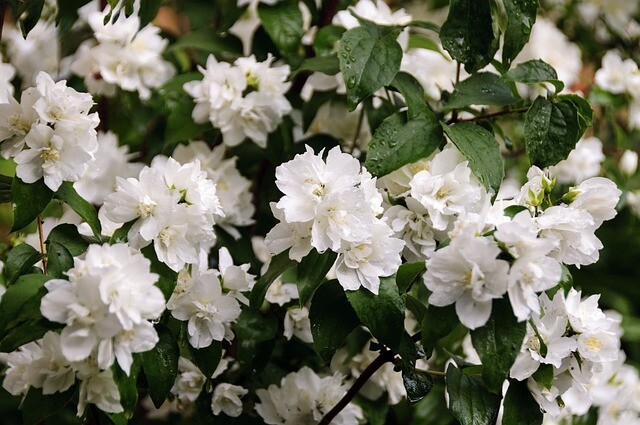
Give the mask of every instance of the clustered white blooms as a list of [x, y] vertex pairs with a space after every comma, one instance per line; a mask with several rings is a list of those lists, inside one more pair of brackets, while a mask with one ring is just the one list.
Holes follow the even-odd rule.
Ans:
[[10, 64], [2, 62], [2, 56], [0, 53], [0, 103], [8, 103], [10, 98], [14, 95], [14, 88], [10, 81], [14, 78], [16, 73], [16, 69]]
[[157, 156], [152, 162], [151, 167], [144, 167], [137, 178], [116, 178], [116, 191], [107, 196], [103, 206], [106, 218], [114, 222], [123, 224], [133, 222], [128, 232], [128, 241], [135, 249], [140, 249], [153, 242], [158, 259], [177, 272], [187, 264], [199, 264], [202, 253], [207, 253], [216, 241], [214, 226], [216, 217], [224, 216], [216, 191], [216, 185], [207, 177], [207, 173], [202, 170], [198, 160], [182, 165], [172, 158]]
[[629, 98], [629, 113], [628, 124], [631, 129], [636, 129], [640, 128], [640, 71], [636, 62], [630, 58], [623, 60], [619, 52], [615, 50], [611, 50], [605, 54], [602, 60], [602, 67], [596, 71], [595, 78], [595, 83], [604, 90], [613, 94], [626, 94]]
[[89, 112], [94, 103], [91, 95], [78, 92], [67, 86], [65, 80], [54, 82], [48, 74], [41, 72], [36, 79], [36, 87], [26, 89], [21, 96], [20, 103], [11, 96], [6, 103], [0, 103], [0, 151], [4, 158], [12, 158], [17, 165], [16, 175], [26, 183], [33, 183], [44, 177], [45, 184], [52, 190], [57, 190], [64, 181], [76, 181], [80, 179], [88, 162], [92, 160], [97, 144], [96, 128], [99, 122], [98, 114]]
[[603, 151], [602, 143], [597, 137], [588, 137], [580, 140], [569, 154], [567, 158], [554, 166], [554, 171], [558, 182], [562, 183], [577, 184], [588, 178], [598, 176], [600, 173], [601, 165], [605, 158]]
[[251, 181], [241, 175], [236, 166], [237, 157], [225, 158], [226, 148], [223, 144], [212, 149], [208, 147], [206, 143], [201, 141], [193, 141], [186, 145], [180, 145], [176, 147], [173, 153], [172, 157], [182, 164], [199, 160], [202, 168], [216, 185], [216, 191], [224, 216], [216, 216], [216, 224], [237, 239], [241, 236], [236, 228], [250, 225], [254, 223], [253, 217], [255, 210], [252, 200], [251, 189]]
[[135, 0], [133, 14], [126, 16], [122, 4], [113, 9], [107, 7], [102, 11], [96, 10], [88, 14], [87, 20], [94, 34], [96, 41], [88, 40], [79, 47], [71, 67], [74, 73], [84, 78], [85, 84], [91, 93], [104, 95], [110, 97], [115, 95], [117, 86], [126, 91], [137, 91], [140, 98], [144, 100], [150, 97], [152, 89], [158, 88], [170, 79], [175, 73], [175, 68], [161, 57], [169, 41], [160, 36], [160, 28], [150, 24], [141, 29], [138, 14], [141, 0]]
[[[510, 372], [511, 377], [521, 381], [526, 379], [533, 396], [547, 414], [558, 417], [562, 409], [571, 414], [581, 415], [586, 413], [594, 401], [588, 389], [593, 373], [600, 373], [606, 365], [618, 361], [620, 347], [619, 320], [608, 316], [598, 307], [598, 296], [594, 295], [582, 301], [581, 293], [572, 288], [566, 293], [560, 288], [551, 300], [544, 293], [540, 297], [540, 312], [534, 312], [527, 326], [527, 335], [523, 346]], [[553, 381], [547, 382], [543, 379], [536, 380], [536, 372], [542, 368], [549, 368], [553, 374]]]
[[184, 89], [196, 102], [192, 115], [194, 121], [200, 123], [209, 122], [221, 131], [224, 145], [235, 146], [243, 142], [245, 138], [249, 138], [259, 146], [266, 147], [268, 134], [274, 131], [281, 122], [283, 117], [291, 112], [292, 108], [284, 94], [290, 88], [290, 83], [286, 82], [290, 70], [288, 65], [272, 66], [275, 59], [272, 55], [263, 62], [258, 62], [254, 56], [238, 58], [233, 65], [225, 62], [218, 62], [214, 55], [209, 55], [205, 68], [198, 67], [204, 78], [200, 81], [185, 82]]
[[299, 261], [314, 249], [321, 253], [330, 250], [337, 253], [336, 274], [339, 282], [346, 290], [356, 290], [362, 286], [374, 293], [378, 293], [380, 277], [392, 275], [401, 264], [400, 252], [405, 244], [393, 236], [393, 232], [384, 220], [378, 217], [382, 212], [382, 197], [376, 188], [376, 181], [360, 164], [358, 160], [348, 154], [340, 152], [338, 147], [330, 149], [325, 162], [322, 158], [324, 150], [316, 156], [308, 146], [306, 152], [298, 155], [292, 160], [276, 168], [276, 185], [284, 194], [280, 201], [271, 205], [274, 216], [280, 221], [267, 235], [265, 240], [272, 254], [289, 250], [289, 258]]
[[[282, 379], [279, 387], [275, 385], [269, 385], [267, 389], [260, 389], [255, 392], [261, 401], [254, 407], [266, 424], [317, 424], [345, 394], [348, 387], [343, 382], [343, 378], [339, 373], [329, 376], [321, 377], [308, 367], [304, 367], [298, 371], [290, 373]], [[363, 420], [364, 416], [361, 408], [350, 402], [334, 419], [332, 423], [339, 425], [355, 424]]]
[[90, 245], [84, 257], [75, 259], [73, 268], [68, 271], [69, 280], [53, 279], [44, 283], [48, 292], [42, 299], [40, 309], [44, 317], [53, 322], [65, 324], [60, 334], [50, 331], [41, 340], [28, 344], [9, 354], [5, 360], [9, 368], [2, 386], [13, 395], [26, 394], [29, 387], [42, 388], [44, 395], [67, 391], [74, 383], [76, 376], [80, 381], [80, 397], [78, 405], [78, 416], [82, 415], [87, 404], [95, 404], [103, 411], [115, 413], [122, 411], [118, 388], [113, 379], [111, 366], [116, 362], [126, 374], [130, 374], [133, 361], [133, 354], [151, 350], [159, 340], [152, 322], [160, 317], [165, 308], [164, 295], [155, 285], [159, 275], [150, 272], [150, 261], [124, 244], [109, 245]]

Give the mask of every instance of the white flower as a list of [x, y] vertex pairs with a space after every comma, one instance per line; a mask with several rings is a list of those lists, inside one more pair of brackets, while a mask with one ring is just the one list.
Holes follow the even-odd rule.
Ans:
[[205, 68], [199, 67], [200, 72], [204, 75], [203, 81], [190, 81], [184, 85], [184, 90], [197, 102], [191, 117], [198, 123], [210, 121], [214, 127], [219, 128], [223, 135], [223, 142], [229, 146], [236, 146], [248, 137], [261, 147], [266, 147], [267, 135], [276, 129], [284, 116], [291, 112], [291, 106], [284, 94], [291, 84], [285, 81], [290, 71], [287, 65], [272, 67], [274, 58], [270, 56], [263, 62], [257, 62], [254, 56], [237, 59], [233, 65], [223, 62], [218, 62], [214, 56], [210, 54]]
[[145, 100], [149, 98], [152, 90], [161, 86], [174, 75], [175, 70], [171, 64], [163, 59], [161, 55], [169, 42], [160, 36], [160, 28], [150, 24], [141, 29], [138, 14], [139, 3], [137, 1], [134, 5], [134, 13], [128, 16], [124, 13], [117, 13], [108, 7], [103, 11], [96, 10], [90, 13], [87, 18], [97, 42], [87, 41], [81, 45], [71, 66], [73, 72], [84, 78], [86, 86], [92, 93], [114, 96], [116, 86], [127, 91], [137, 91], [141, 99]]
[[231, 323], [235, 321], [240, 314], [240, 308], [238, 302], [230, 295], [223, 294], [217, 274], [213, 271], [207, 271], [191, 278], [188, 290], [183, 294], [169, 301], [172, 315], [179, 320], [188, 321], [188, 337], [190, 344], [196, 348], [208, 347], [214, 341], [230, 340], [234, 338], [231, 328]]
[[529, 207], [537, 207], [541, 205], [546, 192], [550, 192], [556, 184], [555, 168], [543, 170], [534, 165], [530, 167], [526, 174], [527, 182], [523, 185], [518, 194], [514, 199], [517, 204]]
[[100, 371], [87, 376], [80, 377], [81, 381], [78, 405], [78, 416], [82, 416], [87, 404], [95, 404], [100, 410], [110, 413], [119, 413], [125, 411], [120, 403], [120, 393], [117, 384], [115, 383], [111, 369]]
[[615, 208], [619, 201], [622, 192], [619, 190], [614, 182], [606, 178], [599, 177], [595, 177], [586, 180], [571, 189], [568, 195], [573, 198], [570, 203], [570, 207], [589, 213], [592, 217], [596, 226], [600, 227], [604, 221], [611, 220], [616, 216], [617, 212]]
[[579, 141], [566, 159], [559, 162], [554, 168], [559, 183], [579, 183], [591, 177], [597, 176], [600, 172], [600, 164], [604, 161], [605, 157], [602, 150], [602, 143], [597, 137], [589, 137]]
[[377, 182], [379, 187], [385, 189], [389, 195], [394, 198], [409, 196], [411, 191], [410, 182], [416, 174], [424, 170], [429, 170], [431, 166], [431, 161], [435, 155], [434, 153], [428, 157], [417, 161], [413, 163], [405, 165], [394, 171], [378, 179]]
[[295, 299], [299, 298], [297, 287], [295, 283], [285, 283], [282, 281], [282, 277], [275, 280], [270, 286], [266, 293], [265, 300], [270, 303], [275, 304], [282, 306]]
[[2, 386], [6, 391], [15, 396], [20, 395], [26, 395], [28, 389], [32, 386], [31, 379], [31, 372], [33, 363], [42, 357], [42, 347], [36, 342], [32, 342], [22, 346], [17, 350], [9, 353], [4, 361], [8, 367], [6, 371]]
[[272, 202], [270, 205], [274, 217], [281, 221], [265, 236], [265, 242], [272, 253], [277, 254], [289, 249], [289, 257], [294, 260], [301, 261], [313, 248], [311, 244], [312, 221], [300, 223], [296, 222], [291, 223], [287, 222], [283, 210], [278, 209], [276, 202]]
[[247, 394], [248, 390], [239, 386], [226, 383], [221, 383], [216, 386], [213, 392], [211, 407], [214, 415], [219, 415], [220, 413], [224, 413], [228, 416], [233, 417], [237, 417], [241, 415], [242, 411], [242, 404], [241, 397]]
[[0, 104], [4, 103], [8, 103], [10, 98], [12, 98], [14, 92], [14, 88], [11, 82], [15, 75], [16, 71], [14, 67], [10, 64], [4, 63], [2, 61], [2, 56], [0, 53]]
[[427, 270], [423, 277], [426, 286], [432, 293], [429, 299], [429, 303], [436, 306], [445, 306], [455, 303], [456, 312], [462, 323], [470, 329], [475, 329], [485, 324], [490, 317], [492, 305], [492, 299], [499, 298], [507, 291], [507, 275], [509, 268], [508, 262], [495, 258], [500, 254], [500, 250], [495, 242], [489, 238], [472, 236], [463, 234], [453, 239], [449, 245], [435, 252], [426, 263]]
[[464, 212], [473, 212], [483, 197], [484, 191], [473, 175], [466, 161], [453, 145], [448, 145], [444, 150], [436, 155], [431, 162], [429, 169], [418, 172], [409, 183], [411, 190], [411, 195], [427, 209], [434, 229], [442, 231], [449, 230], [457, 216]]
[[203, 169], [216, 186], [216, 193], [219, 199], [221, 207], [224, 212], [224, 216], [216, 216], [216, 223], [238, 240], [240, 234], [233, 226], [246, 226], [254, 223], [252, 217], [256, 209], [252, 202], [251, 181], [241, 175], [236, 166], [237, 157], [224, 159], [226, 148], [222, 145], [210, 149], [205, 142], [195, 141], [188, 144], [177, 146], [173, 153], [173, 157], [182, 164], [198, 159]]
[[[291, 373], [282, 378], [280, 386], [271, 385], [266, 389], [259, 389], [255, 392], [261, 401], [255, 405], [256, 410], [266, 424], [317, 424], [328, 411], [343, 397], [347, 390], [347, 386], [342, 381], [342, 376], [338, 374], [331, 376], [321, 377], [308, 367], [304, 367], [298, 371]], [[354, 404], [349, 403], [338, 415], [333, 422], [337, 424], [355, 424], [364, 419], [362, 410]]]
[[144, 164], [128, 162], [135, 155], [130, 153], [128, 146], [119, 146], [117, 136], [111, 132], [104, 133], [100, 132], [97, 136], [98, 144], [92, 161], [88, 162], [82, 175], [78, 181], [74, 183], [74, 187], [80, 196], [95, 205], [102, 205], [107, 196], [116, 190], [116, 177], [126, 178], [138, 176]]
[[436, 243], [433, 228], [429, 217], [428, 210], [412, 197], [405, 198], [406, 206], [396, 205], [389, 207], [385, 212], [384, 216], [388, 224], [394, 232], [396, 237], [401, 238], [405, 243], [405, 248], [402, 255], [409, 261], [423, 261], [428, 258], [436, 250]]
[[401, 66], [401, 70], [407, 72], [416, 78], [420, 83], [429, 99], [436, 101], [440, 100], [442, 90], [452, 92], [454, 84], [456, 72], [456, 63], [446, 53], [420, 48], [410, 48], [403, 56]]
[[619, 161], [619, 168], [625, 175], [630, 176], [634, 175], [637, 170], [638, 166], [638, 153], [634, 151], [630, 150], [625, 150]]
[[249, 300], [241, 293], [251, 290], [255, 283], [255, 275], [248, 273], [250, 267], [249, 263], [238, 266], [234, 265], [230, 254], [226, 246], [219, 249], [219, 268], [222, 287], [239, 301], [248, 306]]
[[311, 333], [311, 326], [309, 318], [309, 310], [305, 307], [291, 307], [286, 312], [284, 320], [284, 330], [283, 335], [289, 340], [294, 336], [307, 343], [313, 343], [313, 337]]
[[622, 60], [619, 51], [611, 50], [606, 53], [602, 59], [602, 67], [596, 71], [595, 78], [595, 83], [604, 90], [614, 94], [621, 94], [627, 92], [633, 83], [631, 79], [640, 77], [640, 72], [636, 63], [631, 59]]
[[404, 242], [392, 236], [394, 232], [382, 221], [375, 221], [372, 226], [372, 233], [369, 239], [344, 245], [336, 262], [336, 274], [341, 285], [347, 290], [356, 290], [362, 286], [373, 293], [378, 295], [380, 277], [389, 276], [395, 272], [402, 263], [400, 253], [404, 246]]
[[41, 388], [44, 395], [65, 391], [71, 387], [75, 381], [75, 372], [70, 363], [64, 356], [61, 349], [61, 339], [59, 334], [50, 331], [46, 333], [40, 343], [42, 351], [40, 357], [32, 363], [27, 374], [30, 375], [30, 384], [34, 387]]
[[170, 391], [174, 396], [176, 396], [180, 403], [185, 404], [191, 402], [195, 402], [201, 392], [207, 378], [202, 373], [198, 367], [193, 364], [190, 360], [184, 357], [180, 357], [178, 363], [178, 374], [174, 383]]

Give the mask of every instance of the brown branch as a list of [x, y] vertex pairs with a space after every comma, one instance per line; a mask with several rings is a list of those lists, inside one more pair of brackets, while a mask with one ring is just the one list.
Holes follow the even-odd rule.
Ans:
[[338, 0], [327, 0], [324, 6], [321, 11], [319, 19], [319, 26], [320, 28], [331, 24], [333, 18], [337, 12], [338, 4]]
[[6, 11], [7, 7], [7, 3], [2, 3], [4, 4], [0, 5], [0, 41], [2, 37], [2, 35], [5, 18]]
[[521, 113], [525, 112], [529, 110], [529, 106], [521, 108], [513, 109], [509, 109], [483, 115], [481, 115], [469, 118], [461, 118], [454, 120], [453, 117], [447, 122], [448, 124], [456, 122], [472, 122], [491, 118], [510, 114]]
[[[455, 85], [457, 86], [460, 80], [461, 66], [460, 62], [456, 62], [456, 72]], [[452, 111], [452, 115], [450, 121], [451, 122], [457, 122], [458, 117], [458, 113], [457, 109], [453, 109]]]
[[47, 274], [47, 251], [46, 251], [44, 235], [42, 223], [42, 216], [38, 214], [37, 219], [37, 224], [40, 246], [40, 250], [43, 256], [42, 261], [44, 274]]

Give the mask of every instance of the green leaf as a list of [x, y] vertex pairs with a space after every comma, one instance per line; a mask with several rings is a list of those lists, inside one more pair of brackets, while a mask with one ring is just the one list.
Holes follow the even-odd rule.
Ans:
[[146, 0], [140, 2], [139, 19], [140, 17], [140, 28], [144, 27], [152, 21], [154, 20], [162, 3], [162, 0]]
[[328, 250], [320, 255], [314, 248], [307, 256], [303, 258], [297, 268], [297, 275], [296, 284], [298, 288], [300, 306], [304, 306], [310, 301], [318, 287], [324, 282], [327, 274], [335, 262], [337, 254], [332, 251]]
[[543, 415], [539, 405], [533, 397], [527, 385], [526, 381], [521, 382], [511, 379], [509, 382], [509, 387], [504, 399], [504, 410], [502, 422], [503, 425], [541, 425], [543, 420]]
[[429, 374], [411, 368], [408, 370], [403, 370], [402, 374], [403, 382], [407, 395], [407, 400], [412, 404], [419, 402], [430, 392], [433, 387], [433, 379]]
[[414, 316], [419, 325], [421, 324], [425, 317], [427, 313], [427, 307], [421, 301], [409, 294], [404, 294], [406, 307]]
[[27, 0], [21, 3], [18, 12], [18, 16], [22, 25], [22, 34], [26, 37], [29, 32], [33, 29], [38, 22], [40, 18], [44, 6], [45, 0]]
[[175, 43], [168, 47], [166, 51], [169, 52], [178, 48], [194, 48], [206, 53], [210, 53], [215, 54], [216, 58], [233, 56], [242, 54], [242, 44], [236, 37], [223, 37], [218, 34], [211, 28], [207, 27], [196, 30], [186, 34], [179, 38]]
[[362, 25], [345, 32], [340, 40], [339, 51], [340, 68], [346, 85], [348, 106], [352, 112], [360, 102], [381, 88], [391, 83], [399, 70], [402, 57], [402, 49], [396, 40], [400, 32], [400, 28], [394, 27], [379, 26], [366, 21], [361, 21]]
[[243, 310], [238, 319], [234, 328], [238, 343], [238, 361], [242, 368], [250, 365], [256, 356], [259, 346], [263, 343], [272, 341], [277, 336], [278, 322], [276, 317], [272, 315], [264, 315], [258, 311], [247, 310]]
[[4, 272], [6, 281], [8, 285], [12, 284], [22, 275], [29, 271], [31, 267], [37, 263], [42, 257], [41, 253], [36, 250], [31, 246], [25, 243], [13, 247], [9, 252], [6, 260]]
[[0, 331], [5, 331], [8, 325], [17, 317], [18, 313], [24, 304], [32, 297], [37, 294], [44, 285], [45, 282], [51, 279], [50, 276], [39, 274], [29, 274], [20, 276], [14, 284], [9, 286], [0, 300]]
[[301, 41], [304, 35], [303, 22], [302, 14], [298, 6], [298, 2], [293, 0], [285, 0], [273, 5], [259, 4], [258, 13], [263, 27], [278, 49], [283, 56], [288, 56], [297, 53], [301, 45]]
[[432, 22], [419, 20], [409, 22], [408, 26], [418, 28], [434, 31], [434, 32], [439, 33], [440, 31], [440, 26]]
[[60, 224], [51, 230], [47, 238], [47, 241], [52, 242], [56, 242], [63, 245], [74, 257], [83, 254], [88, 248], [89, 244], [82, 235], [78, 232], [77, 226], [72, 224]]
[[531, 163], [543, 168], [556, 164], [567, 157], [576, 144], [580, 136], [579, 132], [578, 113], [576, 106], [569, 101], [553, 103], [542, 97], [538, 97], [534, 102], [526, 114], [524, 132], [525, 130], [525, 149]]
[[44, 423], [44, 420], [52, 416], [60, 411], [73, 399], [77, 392], [77, 386], [74, 385], [64, 392], [58, 392], [48, 395], [43, 395], [41, 388], [30, 387], [21, 407], [23, 420], [24, 425], [35, 425], [40, 423]]
[[519, 322], [512, 312], [508, 299], [499, 299], [493, 301], [491, 316], [484, 326], [471, 331], [471, 336], [474, 347], [478, 352], [483, 364], [483, 379], [488, 388], [495, 393], [501, 393], [503, 382], [509, 377], [509, 372], [519, 352], [526, 334], [526, 322]]
[[31, 184], [25, 183], [17, 177], [14, 177], [11, 189], [12, 209], [14, 218], [11, 232], [21, 230], [35, 220], [37, 216], [43, 212], [53, 197], [53, 193], [45, 184], [43, 178]]
[[159, 339], [158, 343], [152, 350], [142, 353], [142, 366], [149, 385], [149, 395], [156, 407], [159, 408], [164, 402], [169, 394], [178, 373], [178, 360], [180, 356], [180, 351], [176, 340], [170, 330], [164, 326], [158, 325], [156, 329]]
[[513, 69], [503, 75], [503, 78], [507, 80], [528, 84], [538, 84], [546, 82], [549, 82], [554, 85], [556, 92], [560, 92], [564, 87], [564, 83], [558, 79], [555, 69], [545, 62], [539, 59], [535, 59], [519, 64]]
[[580, 138], [586, 129], [592, 125], [593, 119], [593, 111], [590, 104], [588, 100], [578, 95], [574, 94], [559, 95], [557, 99], [561, 102], [568, 103], [572, 104], [577, 110], [578, 114], [578, 131], [579, 135], [578, 138]]
[[406, 164], [412, 163], [428, 156], [444, 143], [444, 137], [441, 128], [436, 119], [423, 115], [408, 121], [404, 113], [398, 112], [385, 119], [375, 132], [369, 144], [369, 149], [365, 163], [367, 170], [375, 176], [380, 177], [390, 173]]
[[506, 11], [507, 19], [507, 25], [505, 30], [502, 60], [504, 65], [508, 69], [512, 61], [522, 49], [529, 39], [531, 31], [537, 16], [538, 0], [503, 0]]
[[128, 233], [131, 228], [138, 219], [135, 219], [126, 223], [125, 223], [119, 228], [115, 230], [109, 240], [109, 244], [122, 243], [126, 243], [128, 239]]
[[459, 62], [463, 63], [467, 72], [472, 73], [482, 68], [491, 62], [499, 46], [499, 30], [493, 21], [491, 4], [490, 0], [451, 0], [447, 19], [441, 27], [440, 36], [443, 48], [450, 53], [451, 57]]
[[472, 123], [459, 123], [452, 126], [443, 125], [444, 130], [447, 135], [462, 154], [469, 162], [469, 166], [474, 174], [489, 192], [497, 193], [504, 177], [504, 163], [501, 156], [499, 144], [491, 133], [479, 125]]
[[453, 365], [449, 365], [446, 372], [446, 376], [447, 392], [449, 396], [449, 409], [462, 425], [490, 425], [494, 424], [497, 417], [500, 401], [500, 397], [489, 392], [478, 377], [464, 373]]
[[512, 218], [519, 213], [528, 209], [527, 207], [520, 205], [512, 205], [504, 209], [504, 214], [509, 217]]
[[554, 369], [553, 365], [549, 364], [540, 364], [537, 370], [533, 373], [532, 378], [541, 385], [545, 388], [549, 389], [552, 387], [554, 378]]
[[250, 297], [250, 306], [252, 310], [257, 311], [261, 307], [268, 289], [275, 279], [281, 275], [286, 270], [296, 265], [297, 263], [289, 258], [289, 251], [287, 250], [277, 255], [272, 258], [267, 271], [258, 279], [251, 292]]
[[396, 274], [396, 282], [398, 286], [400, 293], [404, 293], [407, 292], [415, 280], [420, 277], [425, 270], [425, 262], [412, 262], [410, 263], [405, 263], [400, 266]]
[[380, 277], [380, 283], [379, 290], [377, 295], [362, 287], [356, 291], [346, 291], [347, 298], [360, 320], [370, 331], [375, 338], [381, 343], [386, 345], [392, 350], [397, 351], [401, 341], [402, 333], [404, 329], [404, 315], [405, 305], [404, 300], [400, 295], [394, 277]]
[[407, 115], [409, 119], [425, 116], [428, 118], [435, 118], [435, 116], [426, 102], [426, 98], [422, 86], [414, 77], [407, 73], [403, 72], [398, 72], [391, 84], [391, 86], [397, 89], [403, 96], [408, 108], [408, 113]]
[[128, 377], [116, 362], [111, 369], [113, 374], [113, 378], [119, 390], [120, 396], [120, 402], [124, 410], [124, 414], [125, 418], [130, 419], [132, 418], [136, 408], [138, 400], [137, 377], [139, 373], [141, 365], [141, 356], [137, 354], [133, 354], [133, 361]]
[[316, 292], [311, 304], [309, 315], [315, 350], [325, 363], [329, 363], [337, 349], [341, 347], [347, 336], [361, 323], [348, 301], [343, 289], [336, 279], [322, 284]]
[[149, 245], [140, 251], [145, 257], [151, 261], [150, 271], [159, 275], [159, 278], [155, 285], [162, 291], [166, 301], [170, 298], [177, 283], [178, 273], [174, 271], [164, 263], [158, 260], [153, 245]]
[[313, 48], [317, 56], [328, 56], [337, 53], [338, 49], [338, 43], [345, 30], [343, 27], [329, 25], [319, 29], [313, 43]]
[[201, 135], [211, 127], [208, 122], [204, 124], [195, 122], [192, 117], [192, 112], [195, 104], [191, 98], [185, 95], [181, 95], [172, 105], [168, 115], [164, 135], [164, 148], [170, 147], [179, 143], [191, 140]]
[[445, 307], [438, 307], [429, 305], [421, 325], [421, 337], [423, 347], [428, 356], [430, 356], [438, 340], [446, 336], [453, 331], [455, 327], [459, 322], [454, 305], [450, 305]]
[[58, 31], [61, 38], [63, 38], [72, 27], [78, 18], [78, 9], [91, 1], [92, 0], [66, 0], [61, 2], [58, 2], [57, 7], [56, 23], [58, 27]]
[[47, 269], [48, 274], [54, 278], [64, 278], [66, 271], [73, 267], [74, 263], [73, 256], [65, 246], [57, 242], [49, 241], [47, 244], [47, 256], [48, 260]]
[[48, 332], [54, 330], [61, 329], [62, 325], [53, 323], [43, 319], [32, 319], [21, 324], [12, 329], [9, 333], [0, 343], [0, 352], [7, 353], [15, 351], [20, 347], [26, 344], [40, 339]]
[[207, 347], [199, 348], [195, 348], [189, 345], [194, 362], [207, 378], [211, 378], [215, 371], [222, 357], [222, 344], [218, 341], [214, 341]]
[[489, 72], [482, 72], [473, 75], [457, 84], [446, 105], [447, 110], [463, 108], [472, 105], [484, 105], [503, 106], [512, 104], [520, 100], [513, 96], [511, 88], [508, 83], [497, 75]]
[[299, 70], [304, 70], [316, 72], [320, 72], [329, 75], [334, 75], [340, 72], [339, 61], [337, 56], [332, 55], [330, 56], [319, 56], [305, 59], [300, 66]]
[[74, 188], [72, 183], [68, 182], [63, 182], [63, 183], [55, 194], [56, 198], [64, 202], [69, 206], [89, 225], [97, 239], [101, 241], [101, 225], [95, 208], [78, 194]]

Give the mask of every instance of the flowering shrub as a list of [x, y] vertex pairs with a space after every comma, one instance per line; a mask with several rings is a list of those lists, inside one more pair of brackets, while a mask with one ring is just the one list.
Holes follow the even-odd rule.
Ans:
[[640, 215], [640, 180], [637, 175], [640, 128], [640, 7], [634, 1], [492, 0], [435, 1], [331, 0], [107, 0], [0, 0], [0, 172], [0, 265], [0, 353], [2, 423], [116, 424], [136, 423], [399, 424], [640, 424], [640, 316], [637, 287], [639, 243], [633, 215]]

